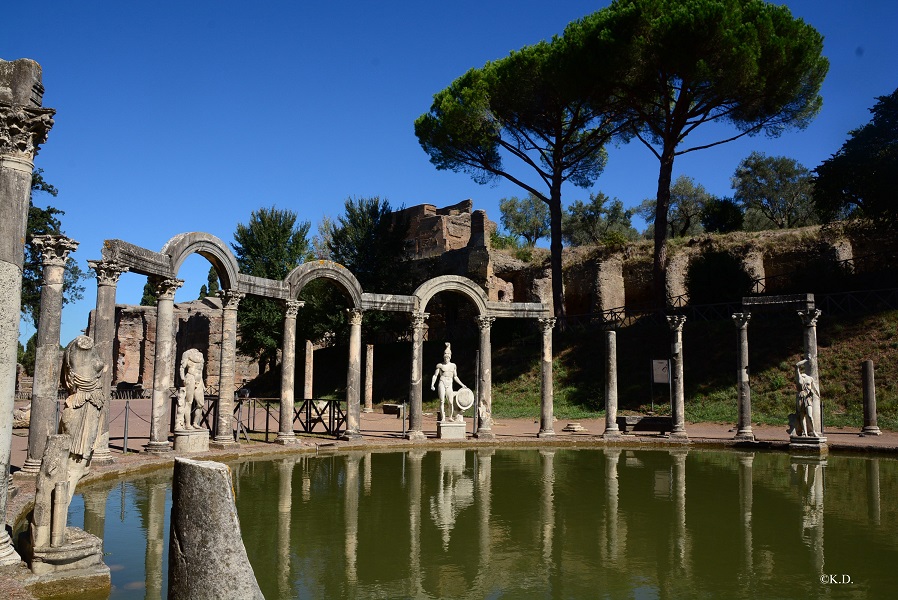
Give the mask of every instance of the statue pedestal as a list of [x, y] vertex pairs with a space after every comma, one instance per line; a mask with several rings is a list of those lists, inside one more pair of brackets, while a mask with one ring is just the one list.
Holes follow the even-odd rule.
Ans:
[[438, 439], [466, 439], [466, 422], [442, 421], [438, 421], [437, 425], [438, 429]]
[[203, 452], [208, 452], [209, 448], [209, 431], [203, 427], [199, 429], [185, 430], [178, 430], [174, 431], [174, 451], [179, 454]]
[[798, 436], [792, 435], [790, 438], [789, 451], [810, 452], [817, 454], [825, 454], [828, 452], [827, 437], [822, 437]]
[[20, 547], [23, 556], [35, 577], [35, 581], [28, 584], [28, 588], [42, 597], [65, 593], [91, 591], [107, 596], [111, 586], [110, 569], [103, 561], [103, 551], [101, 539], [78, 528], [66, 527], [65, 543], [57, 547], [49, 546], [38, 548], [31, 547], [31, 535], [27, 530], [20, 535]]

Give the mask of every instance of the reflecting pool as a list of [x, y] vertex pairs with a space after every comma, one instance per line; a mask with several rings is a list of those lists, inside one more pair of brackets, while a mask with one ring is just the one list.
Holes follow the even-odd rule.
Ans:
[[[898, 462], [890, 458], [833, 455], [823, 460], [777, 453], [722, 452], [680, 449], [668, 450], [602, 449], [497, 449], [354, 453], [235, 463], [231, 464], [244, 542], [265, 598], [703, 598], [894, 597], [898, 586]], [[104, 536], [106, 562], [112, 567], [113, 598], [165, 597], [171, 490], [167, 472], [125, 482], [87, 487], [70, 506], [70, 523]]]

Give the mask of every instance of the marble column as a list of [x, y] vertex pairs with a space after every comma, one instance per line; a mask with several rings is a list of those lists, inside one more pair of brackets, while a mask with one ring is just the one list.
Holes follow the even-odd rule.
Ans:
[[281, 394], [280, 398], [279, 431], [275, 443], [285, 445], [295, 444], [297, 440], [293, 428], [295, 393], [296, 330], [298, 310], [304, 305], [304, 301], [294, 300], [289, 300], [285, 302], [286, 308], [284, 323], [281, 369]]
[[346, 440], [352, 440], [361, 438], [360, 428], [361, 362], [361, 330], [363, 315], [362, 309], [348, 309], [348, 318], [350, 327], [349, 344], [349, 350], [346, 391], [347, 413], [347, 428], [342, 437]]
[[412, 347], [409, 405], [409, 425], [406, 438], [412, 440], [421, 440], [426, 438], [423, 432], [423, 394], [422, 390], [423, 354], [423, 340], [425, 323], [429, 313], [417, 312], [411, 314], [412, 324]]
[[365, 371], [364, 394], [364, 406], [361, 412], [369, 413], [373, 413], [373, 372], [374, 344], [366, 344]]
[[556, 318], [538, 318], [542, 335], [541, 373], [542, 377], [541, 386], [541, 406], [540, 429], [537, 435], [539, 438], [554, 437], [553, 390], [552, 355], [552, 330], [556, 322]]
[[480, 415], [475, 416], [479, 421], [475, 437], [482, 439], [493, 439], [491, 403], [492, 399], [491, 390], [491, 326], [496, 318], [485, 316], [478, 316], [477, 321], [480, 333], [479, 340], [480, 351], [479, 356], [480, 362], [479, 367], [478, 400]]
[[40, 253], [42, 266], [41, 302], [36, 339], [33, 390], [32, 395], [27, 457], [22, 470], [33, 475], [38, 473], [48, 436], [56, 432], [54, 427], [60, 377], [60, 338], [64, 269], [69, 253], [77, 249], [79, 243], [61, 235], [42, 235], [34, 237], [32, 243]]
[[113, 260], [89, 260], [88, 265], [95, 272], [97, 281], [97, 298], [91, 335], [94, 339], [94, 345], [100, 357], [110, 367], [103, 373], [101, 385], [107, 399], [101, 413], [101, 428], [91, 463], [104, 464], [114, 462], [109, 449], [109, 416], [113, 367], [115, 363], [113, 352], [115, 329], [115, 310], [117, 282], [122, 273], [127, 272], [129, 268]]
[[314, 348], [312, 343], [309, 339], [305, 341], [304, 382], [304, 399], [313, 399], [313, 383], [314, 361]]
[[671, 439], [687, 440], [688, 436], [685, 430], [683, 370], [682, 335], [682, 329], [687, 317], [681, 315], [670, 315], [666, 317], [672, 333], [671, 362], [671, 384], [673, 388], [673, 401], [671, 409], [672, 421], [672, 430], [670, 434]]
[[749, 376], [749, 358], [747, 329], [751, 315], [750, 313], [734, 313], [732, 318], [738, 330], [738, 358], [737, 375], [738, 397], [738, 416], [737, 431], [734, 439], [752, 442], [756, 440], [752, 430], [751, 421], [751, 394]]
[[183, 280], [170, 278], [156, 278], [157, 301], [156, 322], [156, 337], [154, 359], [154, 376], [152, 400], [150, 441], [145, 447], [146, 452], [161, 453], [172, 451], [168, 439], [169, 424], [167, 417], [167, 409], [170, 404], [171, 397], [175, 327], [174, 318], [174, 298], [176, 290], [183, 285]]
[[[41, 66], [31, 59], [21, 59], [11, 62], [0, 60], [0, 288], [4, 293], [0, 294], [0, 414], [5, 415], [0, 421], [0, 525], [5, 525], [6, 510], [9, 488], [9, 472], [12, 436], [12, 413], [14, 408], [19, 324], [21, 317], [21, 289], [24, 259], [24, 245], [34, 158], [52, 126], [54, 110], [40, 107], [43, 90]], [[0, 565], [16, 564], [20, 560], [13, 547], [5, 527], [0, 527]]]
[[223, 303], [223, 315], [218, 404], [218, 411], [215, 438], [209, 446], [220, 449], [237, 445], [233, 433], [233, 416], [235, 368], [236, 356], [237, 313], [238, 305], [244, 294], [232, 289], [218, 291]]
[[821, 391], [821, 398], [819, 402], [815, 403], [813, 417], [814, 423], [821, 435], [824, 433], [824, 425], [822, 417], [823, 412], [822, 407], [823, 402], [822, 397], [822, 386], [819, 378], [818, 357], [817, 337], [816, 332], [816, 322], [822, 312], [818, 309], [805, 309], [797, 312], [804, 326], [804, 334], [803, 338], [804, 354], [809, 363], [809, 367], [806, 371], [816, 382], [819, 390]]
[[617, 386], [617, 363], [616, 340], [616, 329], [614, 324], [608, 323], [604, 326], [605, 346], [605, 390], [606, 424], [603, 436], [606, 440], [620, 438], [621, 434], [617, 422], [618, 399]]
[[872, 360], [867, 360], [862, 363], [863, 406], [863, 427], [860, 435], [873, 435], [878, 436], [882, 434], [878, 424], [876, 404], [874, 364]]

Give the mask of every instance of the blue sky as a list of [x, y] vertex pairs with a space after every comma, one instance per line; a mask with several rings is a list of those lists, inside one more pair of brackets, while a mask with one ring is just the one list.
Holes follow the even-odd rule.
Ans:
[[[381, 195], [395, 206], [428, 203], [444, 206], [468, 198], [497, 222], [499, 199], [523, 193], [511, 184], [480, 186], [465, 175], [435, 170], [413, 135], [413, 121], [430, 107], [432, 96], [468, 69], [561, 32], [567, 23], [608, 4], [575, 0], [459, 0], [450, 4], [402, 0], [377, 2], [195, 1], [119, 2], [53, 0], [8, 13], [0, 39], [0, 58], [33, 58], [43, 65], [46, 106], [57, 109], [56, 124], [35, 163], [60, 191], [58, 198], [35, 197], [37, 205], [51, 204], [65, 211], [63, 229], [81, 244], [74, 256], [87, 272], [86, 260], [99, 258], [103, 239], [119, 238], [157, 251], [178, 232], [206, 231], [230, 244], [237, 223], [247, 222], [251, 211], [263, 206], [290, 208], [315, 228], [323, 216], [339, 216], [346, 197]], [[868, 122], [875, 99], [898, 88], [898, 3], [893, 0], [796, 0], [786, 2], [792, 11], [822, 32], [831, 69], [823, 87], [824, 109], [807, 130], [788, 132], [779, 139], [749, 138], [678, 158], [674, 175], [687, 174], [718, 196], [731, 195], [730, 178], [739, 161], [755, 150], [789, 156], [812, 168], [839, 149], [849, 130]], [[562, 192], [567, 203], [600, 190], [632, 207], [655, 193], [658, 161], [639, 143], [609, 149], [609, 165], [592, 190], [569, 187]], [[62, 343], [80, 333], [95, 302], [96, 285], [89, 279], [84, 300], [63, 310]], [[195, 299], [209, 264], [196, 255], [186, 262], [178, 275], [187, 281], [175, 301]], [[118, 286], [119, 303], [139, 303], [145, 277], [125, 273]], [[22, 339], [32, 335], [33, 327], [23, 323]]]

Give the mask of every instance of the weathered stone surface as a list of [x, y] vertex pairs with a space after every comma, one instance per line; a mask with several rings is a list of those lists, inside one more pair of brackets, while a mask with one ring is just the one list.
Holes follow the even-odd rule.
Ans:
[[185, 430], [178, 430], [174, 431], [174, 452], [181, 454], [186, 454], [202, 452], [207, 452], [209, 449], [209, 431], [203, 427], [203, 429]]
[[437, 423], [438, 435], [438, 439], [466, 439], [466, 423], [441, 421]]
[[220, 598], [259, 599], [263, 597], [248, 559], [241, 535], [229, 468], [221, 463], [175, 458], [173, 483], [169, 559], [168, 599], [173, 600], [181, 599], [198, 600]]

